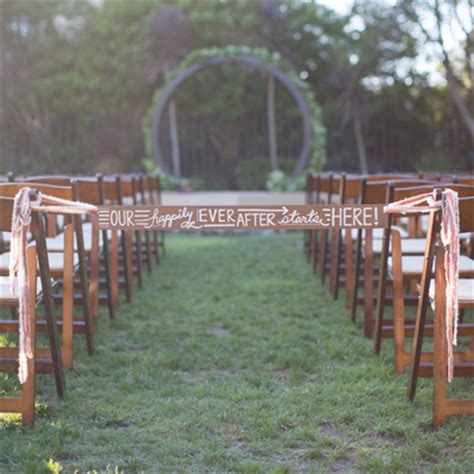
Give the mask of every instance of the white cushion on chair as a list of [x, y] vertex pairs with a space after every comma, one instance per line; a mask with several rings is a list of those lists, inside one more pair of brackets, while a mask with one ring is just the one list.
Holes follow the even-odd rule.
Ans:
[[[10, 232], [1, 232], [1, 236], [3, 241], [6, 242], [10, 242], [12, 233]], [[33, 236], [31, 232], [28, 232], [27, 235], [27, 240], [30, 241], [32, 240]]]
[[[372, 229], [372, 235], [373, 239], [383, 239], [384, 229], [380, 228], [374, 228], [376, 229]], [[402, 237], [403, 238], [407, 238], [408, 234], [406, 230], [401, 227], [397, 226], [392, 226], [392, 229], [397, 230], [399, 231]], [[347, 232], [351, 232], [351, 236], [353, 240], [357, 238], [357, 229], [343, 229], [343, 235], [345, 236], [346, 231]], [[365, 236], [365, 230], [363, 230], [363, 236]]]
[[[0, 300], [16, 300], [19, 298], [11, 292], [10, 283], [9, 277], [5, 276], [0, 276]], [[36, 294], [39, 295], [42, 290], [41, 281], [39, 277], [37, 277]]]
[[[62, 233], [54, 237], [50, 237], [46, 238], [46, 242], [48, 250], [55, 252], [62, 252], [64, 249], [64, 234]], [[91, 232], [83, 232], [84, 238], [84, 247], [86, 252], [90, 252], [92, 248], [92, 236]], [[102, 247], [102, 234], [100, 231], [99, 236], [99, 247]], [[75, 235], [73, 239], [74, 243], [74, 249], [77, 250], [77, 241]]]
[[[83, 223], [82, 227], [83, 229], [84, 239], [90, 239], [92, 242], [92, 223], [90, 222], [85, 222], [87, 223]], [[99, 229], [99, 241], [101, 245], [102, 243], [102, 239], [103, 231]], [[112, 232], [109, 228], [107, 231], [108, 240], [111, 240]]]
[[[459, 305], [463, 305], [470, 306], [474, 305], [474, 279], [464, 279], [460, 278], [458, 281], [458, 286], [457, 291]], [[435, 297], [435, 281], [433, 278], [430, 283], [429, 292], [429, 296], [432, 301]]]
[[133, 205], [133, 199], [130, 195], [129, 197], [124, 197], [123, 200], [123, 205]]
[[[48, 260], [51, 273], [52, 272], [59, 272], [63, 270], [64, 266], [64, 253], [56, 252], [48, 253]], [[0, 255], [0, 271], [3, 273], [7, 272], [9, 268], [10, 254], [9, 252]], [[75, 267], [78, 263], [78, 257], [76, 252], [73, 257], [73, 264]]]
[[[415, 256], [411, 255], [407, 256], [402, 256], [402, 271], [404, 275], [421, 275], [423, 267], [424, 256]], [[458, 268], [460, 275], [465, 276], [474, 276], [474, 260], [464, 255], [460, 255], [458, 262]], [[388, 266], [390, 270], [393, 268], [393, 264], [392, 257], [388, 257]]]
[[[401, 248], [403, 254], [409, 254], [420, 255], [424, 254], [425, 249], [426, 245], [426, 239], [422, 238], [409, 238], [401, 240]], [[378, 239], [373, 239], [373, 252], [376, 254], [380, 254], [382, 250], [382, 240]], [[391, 241], [389, 249], [391, 252]]]

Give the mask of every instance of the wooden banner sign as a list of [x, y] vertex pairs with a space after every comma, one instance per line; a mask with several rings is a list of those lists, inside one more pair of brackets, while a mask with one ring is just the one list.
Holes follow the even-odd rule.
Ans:
[[157, 206], [147, 205], [125, 206], [99, 206], [99, 225], [101, 229], [139, 229], [182, 230], [186, 231], [197, 230], [299, 230], [334, 228], [382, 228], [387, 226], [387, 216], [383, 211], [383, 205], [329, 205], [219, 206]]

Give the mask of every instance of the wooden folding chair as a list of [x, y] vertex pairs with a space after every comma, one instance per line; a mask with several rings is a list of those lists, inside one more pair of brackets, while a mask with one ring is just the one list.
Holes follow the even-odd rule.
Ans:
[[[117, 288], [125, 288], [126, 301], [131, 303], [133, 291], [132, 258], [132, 231], [125, 229], [120, 229], [119, 247], [112, 253], [117, 252], [117, 258], [111, 257], [111, 264], [113, 269], [112, 274], [118, 273], [117, 278]], [[104, 204], [115, 205], [119, 205], [121, 201], [121, 188], [120, 175], [115, 176], [109, 176], [103, 177], [102, 182], [104, 197]], [[113, 276], [111, 280], [115, 281]]]
[[[4, 396], [0, 397], [0, 412], [5, 413], [20, 413], [23, 425], [30, 425], [34, 423], [35, 415], [35, 390], [36, 368], [36, 357], [37, 353], [36, 344], [36, 305], [41, 288], [37, 281], [37, 263], [36, 248], [35, 244], [30, 244], [27, 249], [26, 260], [28, 279], [29, 295], [28, 293], [29, 308], [28, 313], [30, 318], [29, 322], [33, 353], [31, 358], [27, 360], [27, 379], [21, 386], [21, 395], [16, 397], [12, 396]], [[17, 308], [19, 302], [17, 296], [12, 294], [8, 277], [0, 277], [0, 306], [12, 308]], [[8, 198], [0, 198], [0, 231], [5, 231], [10, 231], [13, 200]], [[14, 367], [18, 357], [18, 349], [1, 347], [0, 350], [0, 367], [4, 370], [3, 364], [13, 362]]]
[[[412, 336], [415, 328], [414, 322], [405, 322], [405, 306], [404, 302], [406, 298], [405, 288], [411, 289], [416, 287], [422, 277], [424, 262], [433, 262], [435, 240], [436, 236], [432, 231], [432, 222], [428, 228], [426, 237], [425, 252], [423, 256], [403, 255], [402, 250], [402, 238], [398, 229], [392, 229], [391, 237], [392, 247], [392, 256], [388, 258], [388, 272], [391, 276], [393, 289], [393, 322], [387, 321], [382, 325], [381, 338], [385, 332], [393, 330], [395, 358], [395, 369], [397, 373], [402, 373], [411, 360], [411, 352], [405, 351], [405, 340], [407, 336]], [[394, 200], [396, 201], [422, 194], [432, 192], [436, 189], [448, 188], [457, 192], [460, 197], [474, 196], [474, 187], [462, 185], [438, 183], [434, 185], [404, 188], [394, 190]], [[467, 256], [461, 255], [458, 263], [460, 277], [474, 277], [474, 260]], [[432, 335], [432, 324], [425, 326], [426, 335]]]
[[[97, 260], [97, 256], [90, 259], [90, 278], [91, 290], [90, 288], [91, 302], [93, 307], [92, 314], [97, 318], [97, 305], [98, 303], [107, 305], [110, 320], [115, 318], [115, 311], [118, 305], [118, 243], [117, 230], [102, 230], [98, 236], [93, 235], [93, 222], [87, 222], [82, 224], [86, 235], [90, 235], [95, 241], [95, 245], [100, 247], [100, 260]], [[76, 200], [94, 205], [101, 205], [105, 204], [105, 188], [103, 175], [99, 174], [93, 178], [79, 178], [72, 180], [73, 188]], [[105, 279], [101, 281], [106, 291], [104, 295], [100, 291], [99, 264], [103, 263]]]
[[[354, 322], [356, 318], [356, 309], [359, 304], [363, 303], [363, 299], [358, 296], [358, 287], [364, 282], [360, 278], [360, 274], [364, 271], [362, 263], [362, 248], [365, 232], [363, 229], [354, 230], [346, 229], [343, 231], [344, 241], [344, 250], [343, 254], [345, 270], [346, 306], [351, 309], [351, 318]], [[343, 193], [343, 200], [347, 203], [357, 203], [362, 204], [367, 198], [365, 188], [367, 183], [383, 182], [389, 180], [405, 180], [415, 176], [408, 174], [378, 174], [367, 176], [348, 176], [344, 181], [345, 189]], [[375, 229], [367, 232], [370, 239], [380, 239], [384, 236], [382, 229]], [[340, 279], [338, 278], [334, 280], [334, 291], [336, 298]], [[337, 273], [341, 274], [340, 264], [336, 269]]]
[[[382, 238], [374, 238], [377, 230], [366, 229], [363, 233], [360, 229], [357, 234], [356, 251], [356, 259], [354, 269], [354, 278], [352, 284], [351, 318], [355, 322], [357, 307], [361, 301], [364, 307], [364, 335], [371, 338], [375, 324], [373, 313], [374, 296], [374, 289], [377, 280], [383, 279], [383, 289], [385, 293], [386, 277], [386, 261], [390, 251], [389, 230], [394, 225], [393, 220], [389, 218], [389, 227], [381, 232]], [[414, 180], [382, 181], [364, 179], [361, 186], [360, 204], [385, 204], [391, 201], [391, 195], [396, 187], [421, 185], [430, 183], [423, 180]], [[424, 250], [424, 239], [410, 239], [408, 251], [417, 254], [422, 254]], [[361, 272], [360, 264], [362, 252], [364, 254], [363, 299], [359, 298], [358, 290], [360, 282]], [[376, 267], [376, 260], [380, 256], [380, 265]]]
[[[28, 263], [29, 275], [35, 274], [39, 268], [40, 281], [30, 281], [30, 288], [36, 288], [30, 295], [29, 302], [36, 302], [39, 296], [45, 308], [45, 319], [41, 321], [36, 318], [35, 331], [48, 332], [49, 348], [36, 349], [36, 359], [35, 363], [36, 371], [42, 373], [54, 373], [57, 393], [61, 398], [64, 394], [65, 388], [62, 355], [53, 297], [53, 290], [45, 239], [45, 230], [43, 217], [32, 211], [30, 229], [36, 257], [33, 261], [32, 254], [28, 253]], [[0, 224], [3, 231], [10, 231], [11, 225], [14, 199], [10, 197], [0, 197]], [[7, 372], [13, 372], [17, 370], [17, 362], [18, 354], [16, 348], [1, 348], [0, 353], [0, 370]], [[1, 295], [5, 297], [3, 303], [15, 309], [18, 302], [11, 294], [9, 288], [8, 277], [2, 276], [2, 290]], [[0, 332], [19, 333], [18, 320], [0, 320]], [[15, 404], [11, 402], [12, 409]], [[1, 187], [7, 185], [2, 183]]]
[[[446, 377], [446, 330], [444, 313], [446, 294], [444, 247], [436, 242], [439, 238], [440, 225], [440, 212], [435, 210], [430, 217], [430, 223], [429, 232], [432, 240], [427, 246], [419, 290], [420, 297], [417, 309], [416, 322], [410, 362], [411, 368], [408, 386], [408, 399], [413, 400], [416, 393], [417, 380], [419, 376], [433, 376], [437, 381], [439, 392], [435, 387], [435, 396], [441, 405], [435, 418], [435, 424], [441, 424], [448, 415], [456, 414], [457, 409], [465, 410], [466, 403], [453, 403], [451, 407], [446, 398], [446, 386], [442, 376]], [[454, 376], [474, 377], [474, 344], [472, 339], [469, 351], [454, 351]], [[465, 197], [459, 199], [460, 232], [474, 232], [474, 197]], [[474, 279], [461, 277], [459, 281], [458, 296], [458, 303], [460, 311], [474, 308]], [[426, 321], [428, 304], [430, 299], [434, 305], [434, 325], [433, 329], [434, 347], [433, 354], [423, 352], [422, 348], [425, 335], [430, 335], [429, 326]], [[458, 335], [474, 337], [474, 324], [461, 322], [458, 325]], [[433, 259], [436, 253], [435, 279], [432, 278]]]
[[[411, 370], [408, 387], [408, 398], [413, 401], [416, 391], [417, 380], [419, 376], [433, 376], [433, 426], [441, 426], [449, 416], [458, 415], [474, 415], [474, 400], [457, 400], [449, 399], [447, 393], [447, 339], [445, 314], [446, 302], [446, 295], [445, 250], [443, 245], [433, 243], [439, 239], [440, 221], [440, 210], [431, 213], [429, 231], [431, 239], [426, 249], [425, 259], [420, 286], [420, 297], [417, 311], [416, 324], [411, 357]], [[454, 377], [474, 377], [474, 324], [458, 323], [458, 336], [467, 335], [471, 337], [471, 345], [467, 351], [453, 351], [453, 371]], [[459, 198], [459, 210], [460, 232], [474, 232], [474, 197]], [[457, 297], [459, 309], [474, 309], [474, 278], [461, 278], [458, 282]], [[426, 327], [426, 316], [429, 298], [434, 303], [433, 354], [422, 352], [422, 348]], [[432, 280], [432, 265], [435, 252], [436, 254], [435, 277]]]
[[[97, 322], [97, 309], [95, 304], [91, 307], [91, 296], [94, 296], [94, 291], [95, 281], [90, 281], [89, 272], [90, 261], [93, 262], [97, 260], [99, 251], [96, 239], [91, 234], [86, 240], [84, 237], [83, 224], [81, 215], [74, 215], [71, 220], [74, 224], [75, 238], [74, 248], [77, 253], [79, 265], [78, 273], [79, 277], [80, 295], [74, 295], [74, 301], [82, 304], [83, 312], [83, 319], [74, 318], [74, 332], [85, 333], [86, 341], [89, 356], [95, 353], [93, 333], [96, 331]], [[66, 176], [55, 176], [36, 176], [27, 178], [23, 178], [23, 182], [32, 187], [37, 187], [41, 184], [55, 186], [72, 187], [72, 200], [78, 200], [78, 192], [73, 178]], [[63, 235], [55, 235], [53, 226], [49, 226], [49, 236], [46, 240], [48, 251], [53, 252], [62, 252], [64, 247], [63, 239]]]
[[[78, 258], [74, 251], [74, 225], [70, 222], [63, 227], [62, 242], [62, 247], [55, 252], [48, 251], [47, 256], [50, 276], [56, 281], [56, 286], [62, 285], [60, 296], [56, 291], [55, 299], [62, 300], [62, 307], [61, 318], [57, 321], [62, 330], [62, 343], [61, 347], [63, 363], [66, 368], [73, 368], [73, 291], [74, 285], [73, 278], [78, 270]], [[72, 187], [53, 186], [41, 184], [34, 185], [35, 190], [58, 198], [72, 200]], [[23, 187], [27, 186], [31, 187], [31, 183], [11, 183], [0, 184], [0, 195], [6, 197], [14, 197]], [[7, 275], [9, 270], [9, 264], [10, 256], [9, 252], [5, 252], [0, 255], [0, 275]], [[46, 222], [51, 224], [58, 215], [46, 215]], [[38, 323], [42, 320], [38, 318]]]
[[[439, 246], [437, 252], [435, 280], [434, 284], [430, 285], [430, 296], [435, 299], [433, 367], [433, 426], [441, 426], [449, 416], [462, 415], [474, 415], [474, 399], [449, 399], [447, 392], [447, 366], [448, 360], [447, 351], [445, 311], [446, 303], [445, 255], [443, 246]], [[457, 376], [456, 365], [461, 366], [462, 371], [458, 374], [474, 377], [474, 346], [471, 338], [471, 349], [466, 351], [458, 351], [454, 353], [454, 376]], [[458, 304], [461, 309], [474, 309], [474, 279], [461, 279], [458, 283]], [[474, 200], [470, 199], [469, 205], [464, 207], [469, 208], [471, 222], [468, 228], [474, 232], [472, 218], [474, 214]], [[474, 330], [469, 332], [470, 336], [474, 336]], [[457, 332], [462, 335], [460, 327]], [[461, 214], [463, 205], [461, 202]]]
[[[354, 259], [353, 237], [357, 233], [347, 229], [343, 230], [333, 229], [331, 232], [331, 259], [330, 270], [331, 290], [333, 298], [337, 299], [341, 283], [346, 287], [346, 305], [350, 308], [352, 287]], [[362, 190], [363, 176], [357, 176], [341, 174], [339, 180], [339, 190], [333, 197], [334, 204], [354, 204], [358, 202]]]
[[[119, 205], [138, 205], [138, 189], [135, 176], [125, 175], [120, 175], [117, 180], [117, 184], [119, 188]], [[139, 289], [143, 287], [142, 271], [143, 255], [142, 248], [143, 250], [141, 231], [136, 229], [133, 233], [134, 239], [132, 239], [132, 268], [130, 273], [137, 276]]]
[[[380, 353], [382, 337], [393, 337], [393, 328], [383, 332], [384, 322], [384, 311], [387, 300], [386, 295], [387, 285], [390, 283], [388, 277], [388, 260], [392, 250], [391, 235], [392, 228], [394, 221], [394, 215], [388, 214], [388, 224], [384, 232], [383, 238], [376, 251], [380, 254], [380, 265], [377, 296], [377, 301], [373, 339], [374, 341], [374, 352], [377, 356]], [[424, 255], [426, 244], [426, 238], [409, 238], [401, 240], [401, 252], [404, 254], [419, 255]], [[386, 204], [394, 201], [394, 194], [397, 188], [422, 186], [433, 184], [433, 182], [422, 180], [414, 181], [395, 181], [389, 182], [386, 191]], [[408, 297], [405, 301], [409, 304], [417, 304], [417, 297]], [[389, 301], [393, 305], [393, 296]]]

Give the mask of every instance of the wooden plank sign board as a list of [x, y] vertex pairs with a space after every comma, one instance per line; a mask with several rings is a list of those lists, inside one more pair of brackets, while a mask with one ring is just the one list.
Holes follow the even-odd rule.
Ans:
[[303, 230], [337, 228], [385, 228], [387, 224], [387, 216], [383, 211], [383, 205], [293, 205], [251, 206], [157, 206], [147, 205], [125, 206], [99, 206], [99, 225], [101, 229], [145, 229], [190, 231], [197, 230]]

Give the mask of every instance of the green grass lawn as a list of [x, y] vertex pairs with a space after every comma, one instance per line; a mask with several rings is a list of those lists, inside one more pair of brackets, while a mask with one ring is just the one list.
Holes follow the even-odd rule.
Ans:
[[[62, 402], [56, 398], [52, 376], [38, 376], [38, 417], [34, 428], [23, 428], [11, 414], [0, 421], [0, 472], [47, 472], [62, 467], [63, 471], [128, 472], [210, 471], [217, 472], [474, 472], [474, 420], [467, 417], [451, 419], [441, 430], [431, 428], [432, 381], [423, 378], [414, 404], [405, 400], [407, 377], [394, 375], [390, 340], [385, 342], [381, 358], [373, 357], [371, 342], [363, 337], [360, 324], [353, 326], [342, 301], [332, 302], [326, 288], [319, 286], [301, 252], [301, 234], [264, 236], [170, 236], [167, 240], [167, 253], [142, 290], [135, 293], [133, 305], [122, 304], [115, 321], [110, 324], [102, 310], [95, 357], [86, 356], [84, 339], [77, 335], [75, 370], [67, 374], [67, 394]], [[455, 380], [450, 390], [458, 396], [473, 396], [471, 380]], [[15, 376], [0, 376], [0, 388], [11, 385]]]

